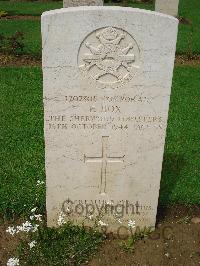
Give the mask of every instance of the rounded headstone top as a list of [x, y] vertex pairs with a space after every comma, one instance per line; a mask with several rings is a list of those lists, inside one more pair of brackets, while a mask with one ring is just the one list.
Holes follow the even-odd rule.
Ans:
[[156, 16], [156, 17], [168, 19], [176, 21], [178, 24], [178, 19], [172, 16], [165, 14], [149, 10], [147, 10], [136, 8], [127, 7], [109, 6], [81, 6], [77, 7], [72, 7], [57, 9], [43, 12], [42, 15], [42, 17], [46, 16], [62, 14], [73, 12], [84, 12], [88, 11], [107, 12], [121, 12], [143, 14], [145, 15]]

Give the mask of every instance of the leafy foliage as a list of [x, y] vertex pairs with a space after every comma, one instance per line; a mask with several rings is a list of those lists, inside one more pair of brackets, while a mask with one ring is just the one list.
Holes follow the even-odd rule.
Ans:
[[4, 11], [0, 11], [0, 18], [3, 17], [7, 16], [8, 14], [8, 13]]
[[143, 227], [145, 228], [136, 227], [135, 233], [126, 240], [122, 241], [120, 244], [121, 247], [126, 251], [130, 251], [134, 250], [134, 245], [137, 241], [148, 238], [148, 237], [152, 231], [151, 227]]
[[91, 228], [87, 229], [82, 226], [78, 226], [68, 223], [58, 228], [49, 228], [44, 224], [37, 232], [32, 235], [32, 240], [36, 241], [36, 245], [31, 251], [28, 245], [27, 240], [23, 240], [18, 248], [18, 252], [20, 260], [20, 265], [44, 265], [42, 266], [78, 265], [87, 260], [93, 253], [97, 251], [104, 238], [102, 234], [95, 231]]
[[0, 52], [10, 54], [18, 55], [22, 53], [23, 53], [24, 47], [24, 42], [23, 44], [24, 38], [24, 34], [22, 32], [16, 31], [15, 34], [14, 34], [10, 36], [5, 36], [4, 34], [0, 34]]

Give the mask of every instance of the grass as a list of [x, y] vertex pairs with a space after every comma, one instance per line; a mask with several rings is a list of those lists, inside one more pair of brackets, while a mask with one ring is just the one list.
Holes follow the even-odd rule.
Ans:
[[0, 213], [10, 216], [14, 213], [18, 215], [28, 213], [33, 206], [37, 205], [41, 211], [45, 211], [45, 191], [44, 187], [36, 186], [37, 180], [45, 180], [44, 162], [43, 117], [42, 92], [42, 76], [40, 68], [1, 68], [0, 73], [1, 107], [1, 125], [3, 125], [0, 138], [1, 142], [0, 165], [0, 172], [1, 184], [0, 193], [1, 197], [0, 208]]
[[5, 21], [7, 20], [1, 20], [0, 25], [0, 33], [2, 33], [6, 35], [6, 36], [10, 36], [13, 35], [17, 31], [24, 33], [24, 43], [25, 47], [23, 53], [25, 54], [29, 54], [35, 56], [41, 56], [41, 38], [40, 21], [32, 20], [11, 20]]
[[[0, 32], [7, 36], [11, 36], [17, 31], [24, 33], [24, 43], [25, 47], [23, 53], [26, 54], [32, 55], [37, 57], [41, 57], [41, 36], [40, 21], [23, 19], [21, 20], [1, 20], [0, 27]], [[3, 10], [7, 12], [11, 15], [40, 15], [44, 11], [52, 9], [61, 8], [63, 3], [59, 2], [41, 3], [29, 2], [16, 2], [0, 1], [0, 10]], [[137, 7], [140, 6], [147, 7], [147, 4], [133, 4]]]
[[199, 167], [200, 163], [199, 150], [200, 138], [199, 140], [200, 130], [199, 109], [200, 85], [199, 80], [200, 72], [200, 68], [196, 67], [188, 67], [176, 67], [175, 69], [173, 83], [171, 100], [167, 133], [167, 139], [165, 149], [162, 177], [161, 183], [160, 200], [161, 204], [178, 203], [182, 203], [191, 204], [193, 203], [200, 204], [200, 171]]
[[[16, 68], [0, 68], [1, 106], [1, 123], [3, 126], [1, 130], [0, 176], [1, 180], [0, 194], [1, 196], [0, 207], [0, 213], [8, 216], [17, 215], [27, 215], [34, 206], [37, 206], [41, 212], [45, 212], [45, 186], [36, 186], [37, 180], [45, 180], [44, 159], [43, 120], [42, 85], [42, 76], [40, 68]], [[198, 131], [199, 125], [197, 118], [199, 114], [198, 108], [200, 92], [200, 87], [198, 78], [200, 74], [200, 68], [190, 67], [175, 67], [168, 128], [161, 183], [160, 200], [160, 204], [166, 204], [177, 203], [196, 204], [200, 202], [200, 172], [197, 167], [200, 163], [198, 155], [199, 139], [199, 135]]]
[[42, 265], [46, 266], [75, 265], [79, 265], [83, 262], [87, 261], [90, 256], [97, 251], [102, 242], [104, 238], [102, 234], [94, 231], [93, 229], [87, 229], [81, 226], [76, 226], [69, 223], [57, 229], [53, 228], [48, 228], [45, 226], [40, 226], [39, 231], [33, 234], [30, 241], [36, 241], [36, 245], [31, 251], [28, 245], [27, 240], [24, 240], [21, 244], [18, 249], [18, 256], [20, 260], [20, 265]]
[[35, 1], [31, 2], [16, 2], [4, 1], [0, 1], [0, 10], [6, 11], [9, 15], [28, 15], [39, 16], [44, 12], [49, 10], [62, 8], [62, 2], [56, 2], [58, 1], [50, 2], [39, 2]]
[[[179, 7], [179, 16], [186, 18], [192, 22], [192, 27], [189, 25], [179, 24], [179, 30], [177, 46], [177, 53], [181, 54], [189, 52], [188, 51], [188, 46], [191, 41], [191, 43], [193, 53], [197, 54], [200, 53], [200, 44], [199, 46], [200, 40], [200, 26], [199, 28], [200, 22], [200, 18], [199, 14], [200, 6], [200, 1], [198, 0], [180, 0]], [[193, 28], [192, 38], [190, 42], [192, 28], [193, 26]]]
[[[200, 0], [180, 0], [179, 11], [179, 15], [185, 17], [191, 21], [193, 26], [185, 24], [179, 24], [179, 30], [177, 44], [177, 54], [188, 54], [190, 51], [190, 46], [192, 52], [196, 54], [200, 53], [200, 29], [199, 31], [200, 19], [199, 13], [200, 7]], [[31, 54], [35, 56], [41, 56], [41, 43], [40, 22], [33, 20], [1, 20], [0, 27], [0, 33], [5, 33], [9, 36], [17, 31], [23, 32], [25, 36], [25, 47], [24, 54]], [[0, 1], [0, 10], [3, 10], [13, 15], [41, 15], [42, 12], [47, 10], [54, 9], [63, 7], [61, 2], [38, 3], [34, 2], [16, 2]], [[129, 2], [128, 4], [129, 6], [153, 10], [154, 9], [152, 4], [137, 4]], [[111, 1], [107, 4], [111, 6]], [[123, 5], [120, 3], [117, 5]]]

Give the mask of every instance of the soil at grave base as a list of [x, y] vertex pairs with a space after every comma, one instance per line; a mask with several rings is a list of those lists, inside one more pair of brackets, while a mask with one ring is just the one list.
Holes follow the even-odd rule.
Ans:
[[[26, 55], [22, 55], [18, 56], [8, 55], [0, 53], [0, 67], [3, 66], [40, 66], [42, 65], [41, 60], [42, 59], [38, 57], [38, 58], [32, 56]], [[178, 65], [187, 65], [200, 67], [200, 55], [194, 55], [190, 58], [189, 58], [185, 55], [177, 55], [176, 57], [175, 64]]]
[[2, 54], [0, 52], [0, 67], [5, 66], [20, 66], [18, 67], [23, 66], [40, 66], [42, 65], [41, 60], [41, 58], [38, 58], [27, 55], [23, 55], [17, 56]]
[[23, 237], [18, 235], [13, 236], [6, 232], [6, 228], [7, 230], [8, 226], [12, 226], [14, 224], [20, 224], [20, 220], [19, 219], [16, 223], [14, 222], [7, 222], [3, 224], [0, 225], [0, 265], [2, 266], [6, 265], [7, 262], [9, 258], [14, 257], [15, 257], [15, 253], [21, 238]]
[[175, 65], [186, 65], [195, 66], [199, 67], [200, 65], [200, 55], [198, 54], [194, 55], [192, 55], [192, 56], [188, 58], [186, 55], [176, 55], [175, 61]]
[[82, 266], [137, 266], [195, 266], [200, 265], [200, 223], [196, 224], [191, 222], [191, 217], [200, 217], [200, 205], [189, 209], [182, 206], [177, 206], [167, 209], [160, 209], [157, 219], [158, 222], [155, 230], [148, 239], [136, 242], [133, 250], [125, 251], [120, 245], [123, 240], [115, 239], [109, 239], [105, 241], [105, 243], [100, 250], [89, 262], [82, 264]]
[[[191, 219], [195, 217], [200, 217], [200, 205], [196, 205], [189, 208], [179, 205], [168, 208], [159, 208], [158, 213], [156, 230], [151, 234], [150, 238], [143, 240], [139, 240], [134, 246], [134, 250], [130, 251], [125, 251], [119, 244], [123, 241], [119, 239], [113, 239], [109, 235], [99, 252], [94, 255], [89, 262], [82, 264], [82, 266], [137, 266], [195, 266], [200, 265], [200, 223], [191, 222]], [[0, 226], [0, 265], [6, 265], [7, 260], [11, 257], [15, 255], [15, 251], [20, 239], [20, 235], [15, 235], [13, 236], [6, 232], [8, 226], [19, 224], [23, 221], [18, 220], [13, 222], [7, 222]], [[37, 266], [44, 266], [38, 262]]]

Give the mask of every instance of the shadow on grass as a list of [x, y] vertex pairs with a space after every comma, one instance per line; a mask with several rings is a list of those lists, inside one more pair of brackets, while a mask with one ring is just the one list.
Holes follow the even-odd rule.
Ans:
[[165, 153], [164, 156], [163, 161], [161, 183], [160, 192], [159, 205], [165, 205], [170, 202], [172, 197], [171, 196], [173, 192], [173, 189], [176, 187], [177, 183], [181, 177], [181, 173], [182, 169], [187, 165], [184, 155], [168, 153]]

